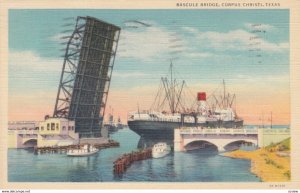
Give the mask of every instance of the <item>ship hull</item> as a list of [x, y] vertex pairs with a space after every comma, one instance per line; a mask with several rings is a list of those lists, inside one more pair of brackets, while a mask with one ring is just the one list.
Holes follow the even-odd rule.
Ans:
[[243, 120], [227, 121], [214, 121], [202, 123], [184, 123], [178, 122], [158, 121], [136, 120], [132, 120], [134, 121], [128, 121], [128, 125], [130, 129], [139, 135], [144, 138], [153, 139], [160, 139], [169, 140], [173, 141], [174, 137], [174, 130], [175, 128], [184, 127], [192, 127], [199, 126], [215, 128], [238, 128], [243, 126]]
[[[174, 138], [173, 133], [175, 128], [179, 128], [182, 124], [179, 122], [158, 121], [156, 121], [136, 120], [134, 121], [128, 121], [128, 125], [130, 129], [142, 137], [150, 137], [158, 139], [172, 139]], [[193, 123], [187, 124], [187, 123], [183, 125], [186, 126], [197, 126]]]

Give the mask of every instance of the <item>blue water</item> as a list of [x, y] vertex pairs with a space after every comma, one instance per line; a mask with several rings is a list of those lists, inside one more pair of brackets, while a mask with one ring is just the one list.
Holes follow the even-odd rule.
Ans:
[[131, 181], [135, 182], [144, 181], [169, 182], [255, 182], [261, 180], [250, 172], [250, 161], [246, 160], [235, 159], [224, 157], [210, 151], [195, 151], [191, 153], [180, 152], [176, 152], [160, 159], [152, 159], [136, 162], [130, 166], [124, 174], [120, 176], [113, 176], [113, 161], [123, 153], [132, 151], [136, 149], [139, 138], [140, 137], [128, 129], [123, 129], [112, 135], [112, 138], [120, 142], [120, 147], [101, 150], [100, 152], [95, 155], [88, 157], [68, 157], [64, 154], [48, 154], [34, 155], [32, 150], [18, 149], [8, 149], [8, 180], [11, 182], [91, 182], [114, 181], [126, 182]]

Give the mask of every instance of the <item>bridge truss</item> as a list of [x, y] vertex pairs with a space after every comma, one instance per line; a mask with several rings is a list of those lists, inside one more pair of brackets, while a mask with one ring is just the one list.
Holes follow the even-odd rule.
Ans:
[[92, 17], [77, 17], [75, 28], [72, 34], [63, 38], [67, 39], [63, 65], [56, 101], [54, 110], [53, 117], [66, 118], [71, 120], [75, 120], [75, 131], [79, 133], [80, 137], [101, 137], [101, 130], [110, 84], [119, 37], [121, 28]]

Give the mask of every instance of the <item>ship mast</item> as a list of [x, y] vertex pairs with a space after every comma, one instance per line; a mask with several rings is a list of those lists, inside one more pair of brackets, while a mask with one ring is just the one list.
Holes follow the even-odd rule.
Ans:
[[163, 85], [165, 90], [167, 100], [168, 100], [171, 112], [173, 113], [172, 104], [172, 102], [170, 90], [171, 90], [168, 85], [168, 81], [167, 78], [162, 78]]
[[172, 115], [175, 111], [174, 106], [175, 99], [174, 97], [175, 89], [175, 85], [173, 81], [173, 70], [172, 72], [173, 67], [172, 60], [170, 65], [171, 79], [171, 109]]
[[215, 104], [217, 108], [225, 109], [230, 108], [237, 109], [232, 106], [235, 105], [236, 105], [236, 95], [234, 94], [230, 94], [226, 89], [226, 84], [224, 79], [223, 78], [222, 86], [220, 90], [218, 95], [212, 94], [212, 95], [214, 99], [214, 104]]
[[173, 76], [173, 65], [171, 60], [170, 69], [170, 80], [169, 80], [166, 78], [162, 78], [162, 81], [166, 96], [165, 97], [168, 101], [171, 113], [174, 114], [176, 111], [179, 104], [180, 104], [181, 96], [185, 82], [182, 83], [180, 88], [176, 89], [177, 83], [176, 85], [176, 80]]
[[[185, 108], [183, 104], [182, 96], [185, 94], [184, 89], [186, 85], [185, 81], [183, 79], [182, 83], [177, 82], [177, 80], [173, 74], [174, 72], [172, 61], [170, 63], [169, 74], [169, 76], [165, 77], [161, 77], [161, 83], [159, 86], [158, 91], [155, 97], [155, 99], [152, 105], [151, 104], [151, 109], [155, 109], [155, 110], [159, 111], [163, 110], [163, 112], [169, 112], [173, 114], [177, 112], [179, 108], [180, 110], [178, 111], [185, 111]], [[165, 105], [167, 105], [167, 109], [164, 109]]]
[[226, 100], [226, 95], [225, 97], [226, 94], [225, 81], [223, 78], [223, 108], [225, 109], [227, 107]]

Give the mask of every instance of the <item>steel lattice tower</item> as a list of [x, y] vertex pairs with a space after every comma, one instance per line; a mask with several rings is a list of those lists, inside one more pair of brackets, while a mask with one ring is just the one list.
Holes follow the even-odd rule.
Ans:
[[71, 120], [75, 120], [75, 131], [79, 133], [80, 137], [100, 137], [107, 98], [109, 90], [110, 84], [119, 37], [121, 29], [119, 27], [91, 17], [77, 17], [76, 25], [74, 31], [68, 38], [60, 81], [53, 117], [63, 117]]

